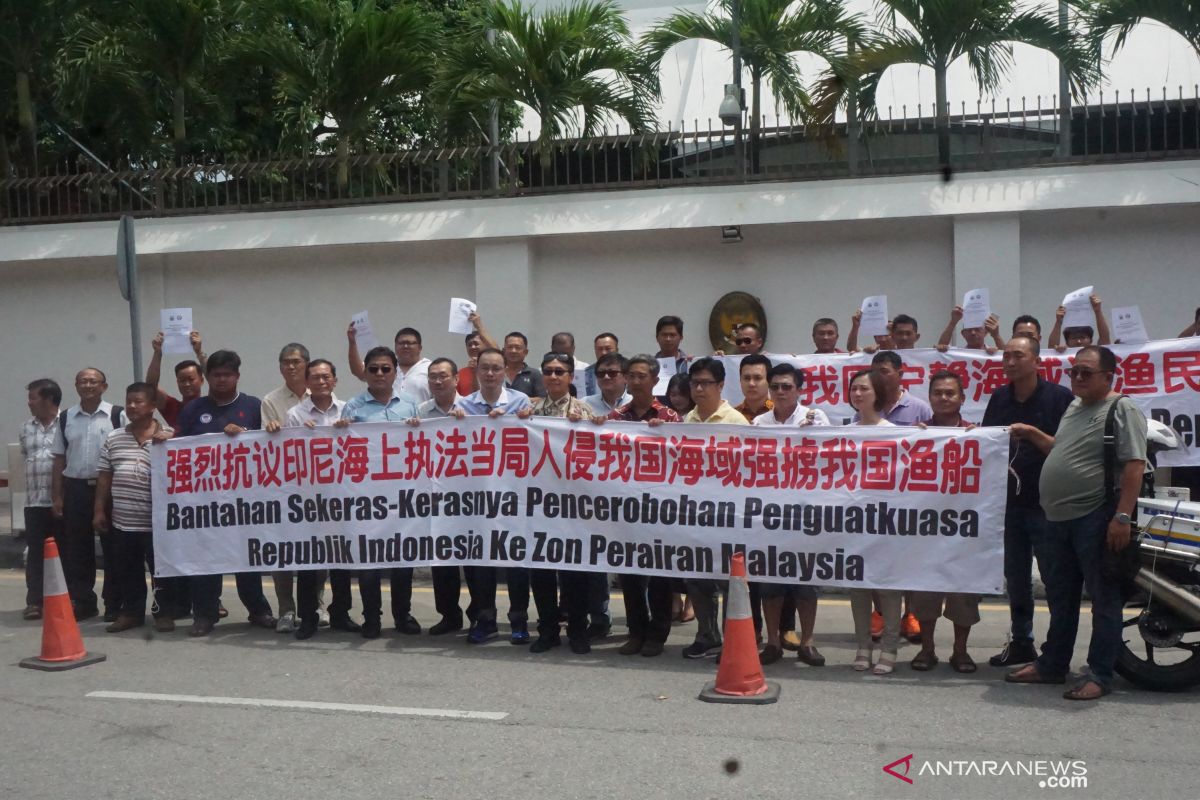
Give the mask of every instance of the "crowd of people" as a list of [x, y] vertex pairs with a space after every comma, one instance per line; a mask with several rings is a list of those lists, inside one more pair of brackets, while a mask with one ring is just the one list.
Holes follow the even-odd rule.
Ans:
[[[150, 448], [169, 437], [393, 421], [417, 426], [425, 419], [476, 415], [632, 421], [650, 425], [711, 423], [797, 427], [830, 425], [826, 412], [798, 403], [806, 373], [788, 363], [771, 363], [759, 325], [743, 323], [730, 339], [741, 358], [735, 379], [717, 356], [690, 357], [682, 349], [684, 322], [665, 315], [655, 325], [658, 353], [625, 356], [611, 331], [594, 336], [594, 363], [579, 360], [571, 332], [555, 333], [547, 353], [530, 365], [528, 337], [517, 330], [495, 341], [475, 313], [462, 357], [425, 358], [419, 331], [401, 327], [392, 344], [360, 353], [353, 324], [347, 329], [349, 373], [366, 386], [347, 400], [337, 397], [338, 366], [293, 341], [277, 357], [282, 384], [259, 400], [239, 390], [241, 359], [232, 349], [205, 354], [199, 333], [191, 334], [195, 357], [174, 365], [178, 398], [160, 388], [163, 334], [157, 335], [145, 380], [127, 386], [123, 406], [107, 402], [104, 371], [87, 366], [74, 377], [78, 402], [64, 408], [62, 388], [45, 377], [27, 384], [30, 417], [19, 435], [26, 466], [27, 621], [42, 618], [42, 542], [53, 535], [59, 544], [68, 591], [77, 620], [103, 615], [112, 634], [146, 625], [148, 574], [153, 577]], [[1098, 298], [1093, 297], [1097, 327], [1061, 329], [1062, 310], [1046, 345], [1077, 347], [1068, 389], [1039, 376], [1042, 325], [1031, 315], [1018, 316], [1006, 341], [994, 315], [981, 327], [960, 331], [967, 347], [1001, 352], [1007, 384], [993, 394], [981, 420], [964, 420], [961, 377], [945, 370], [930, 375], [927, 403], [902, 385], [903, 351], [918, 346], [918, 322], [902, 313], [868, 346], [872, 363], [852, 377], [848, 388], [856, 426], [1007, 426], [1011, 439], [1007, 508], [1003, 521], [1004, 568], [1011, 622], [1008, 643], [988, 661], [1014, 683], [1065, 683], [1076, 634], [1082, 586], [1086, 585], [1094, 613], [1087, 671], [1063, 696], [1089, 701], [1109, 693], [1121, 633], [1121, 593], [1102, 568], [1105, 553], [1126, 547], [1146, 455], [1146, 418], [1113, 388], [1117, 366]], [[479, 645], [500, 635], [496, 595], [498, 578], [507, 581], [509, 641], [541, 654], [565, 643], [578, 655], [612, 633], [609, 575], [581, 571], [434, 565], [431, 575], [438, 619], [427, 632], [439, 637], [467, 629], [466, 642]], [[236, 574], [237, 593], [253, 625], [308, 639], [324, 627], [373, 639], [383, 635], [382, 580], [390, 581], [391, 620], [401, 635], [423, 633], [411, 611], [413, 569], [274, 572], [274, 611], [257, 572]], [[970, 630], [980, 620], [977, 595], [854, 589], [850, 594], [856, 647], [852, 668], [883, 676], [895, 670], [901, 638], [921, 645], [909, 666], [923, 672], [938, 666], [935, 627], [942, 616], [954, 627], [949, 667], [962, 674], [977, 671], [968, 649]], [[621, 574], [619, 580], [628, 630], [621, 655], [659, 656], [673, 623], [695, 621], [695, 640], [682, 651], [690, 659], [720, 656], [722, 581]], [[827, 662], [814, 643], [819, 589], [807, 584], [751, 583], [752, 610], [764, 666], [779, 661], [787, 650], [812, 668]], [[176, 619], [191, 617], [190, 636], [207, 636], [225, 615], [221, 574], [152, 579], [148, 605], [158, 632], [174, 631]], [[855, 313], [843, 352], [837, 321], [822, 317], [811, 328], [816, 353], [854, 352], [858, 347], [859, 315]], [[1032, 567], [1036, 561], [1046, 588], [1051, 621], [1040, 654], [1035, 647]], [[948, 347], [963, 314], [956, 306], [937, 346]], [[744, 399], [737, 407], [722, 398], [724, 383], [736, 379]], [[655, 395], [664, 358], [677, 367], [663, 395]], [[1116, 464], [1108, 463], [1100, 441], [1115, 426]], [[105, 567], [98, 597], [95, 537], [99, 538]], [[351, 616], [354, 577], [358, 585], [362, 623]], [[1200, 309], [1182, 335], [1200, 334]], [[531, 592], [537, 614], [533, 636], [528, 625]], [[460, 605], [463, 581], [470, 601]]]

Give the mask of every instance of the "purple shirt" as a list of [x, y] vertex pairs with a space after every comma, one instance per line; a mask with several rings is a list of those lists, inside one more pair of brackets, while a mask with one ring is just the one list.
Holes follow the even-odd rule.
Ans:
[[[898, 426], [915, 426], [919, 423], [927, 423], [931, 421], [933, 415], [932, 410], [928, 403], [905, 390], [896, 404], [882, 415], [884, 419]], [[857, 423], [860, 417], [856, 411], [852, 421]]]

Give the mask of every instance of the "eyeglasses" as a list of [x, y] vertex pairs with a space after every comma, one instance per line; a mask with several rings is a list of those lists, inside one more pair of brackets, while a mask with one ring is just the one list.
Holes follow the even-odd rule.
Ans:
[[367, 371], [372, 374], [388, 374], [393, 372], [393, 367], [389, 365], [372, 365], [367, 367]]
[[624, 374], [619, 370], [597, 370], [595, 374], [601, 378], [614, 378]]
[[754, 339], [751, 337], [740, 337], [734, 340], [737, 345], [749, 345], [753, 343]]
[[1079, 380], [1085, 380], [1089, 379], [1094, 375], [1103, 373], [1108, 371], [1100, 370], [1094, 370], [1076, 366], [1067, 371], [1072, 379]]
[[541, 371], [543, 376], [548, 376], [561, 377], [570, 374], [568, 370], [559, 368], [557, 369], [543, 368]]
[[795, 385], [790, 383], [772, 383], [768, 385], [771, 391], [782, 392], [795, 390]]
[[705, 390], [718, 384], [718, 381], [714, 380], [696, 379], [694, 378], [690, 380], [690, 385], [692, 389], [698, 389]]
[[438, 374], [430, 373], [428, 376], [428, 381], [432, 383], [438, 383], [452, 380], [454, 376], [447, 374]]

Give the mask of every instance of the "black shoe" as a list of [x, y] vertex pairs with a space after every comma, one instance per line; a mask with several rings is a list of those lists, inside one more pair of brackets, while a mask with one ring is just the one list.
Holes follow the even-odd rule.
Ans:
[[989, 659], [989, 665], [996, 667], [1006, 667], [1020, 665], [1035, 661], [1039, 654], [1031, 641], [1019, 641], [1009, 640], [1001, 652]]
[[369, 640], [381, 638], [381, 624], [379, 618], [375, 617], [367, 617], [360, 627], [362, 637]]
[[317, 619], [313, 618], [302, 618], [300, 624], [296, 630], [294, 635], [297, 640], [306, 640], [312, 638], [317, 631], [318, 625]]
[[572, 653], [578, 655], [582, 655], [590, 653], [591, 649], [591, 645], [586, 638], [570, 639], [569, 642], [569, 647]]
[[561, 638], [558, 636], [539, 636], [530, 647], [530, 653], [543, 653], [548, 651], [553, 648], [561, 645]]
[[330, 616], [329, 626], [332, 630], [336, 630], [354, 633], [361, 631], [361, 626], [355, 622], [347, 615]]
[[778, 662], [783, 657], [783, 651], [781, 647], [773, 645], [767, 645], [760, 654], [760, 665], [765, 666]]
[[463, 620], [461, 616], [457, 620], [449, 618], [443, 617], [440, 621], [429, 628], [428, 633], [435, 636], [456, 632], [463, 629]]
[[404, 620], [396, 623], [396, 630], [401, 633], [408, 635], [417, 635], [421, 633], [421, 627], [418, 621], [409, 613]]
[[189, 636], [194, 637], [201, 637], [209, 635], [213, 630], [215, 623], [212, 621], [204, 619], [196, 619], [189, 631]]
[[117, 621], [119, 614], [116, 610], [112, 610], [108, 608], [106, 608], [103, 615], [103, 621], [111, 623]]
[[99, 611], [97, 607], [93, 606], [91, 607], [80, 607], [75, 609], [74, 615], [77, 622], [94, 618], [99, 615]]
[[250, 615], [247, 621], [253, 626], [264, 628], [272, 631], [276, 628], [278, 620], [268, 611], [263, 613]]
[[601, 640], [607, 638], [610, 634], [612, 625], [603, 623], [592, 623], [587, 629], [586, 634], [587, 640], [592, 641]]

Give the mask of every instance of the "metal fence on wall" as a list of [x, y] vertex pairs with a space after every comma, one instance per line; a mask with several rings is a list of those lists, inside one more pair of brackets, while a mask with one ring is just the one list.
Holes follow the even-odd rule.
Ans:
[[[823, 127], [763, 123], [753, 147], [744, 129], [745, 154], [739, 163], [733, 130], [703, 119], [646, 134], [615, 131], [610, 135], [542, 144], [531, 140], [492, 147], [477, 145], [352, 156], [342, 163], [334, 156], [262, 159], [158, 168], [108, 171], [82, 160], [48, 174], [0, 179], [0, 224], [11, 225], [117, 218], [121, 215], [164, 216], [465, 198], [509, 197], [555, 193], [940, 172], [939, 131], [931, 107], [888, 109], [858, 124]], [[1200, 157], [1200, 86], [1187, 93], [1180, 86], [1176, 92], [1112, 93], [1089, 98], [1073, 108], [1066, 137], [1054, 95], [997, 102], [952, 105], [946, 133], [952, 171], [992, 170], [1055, 164]], [[491, 179], [493, 160], [499, 160], [499, 182]]]

